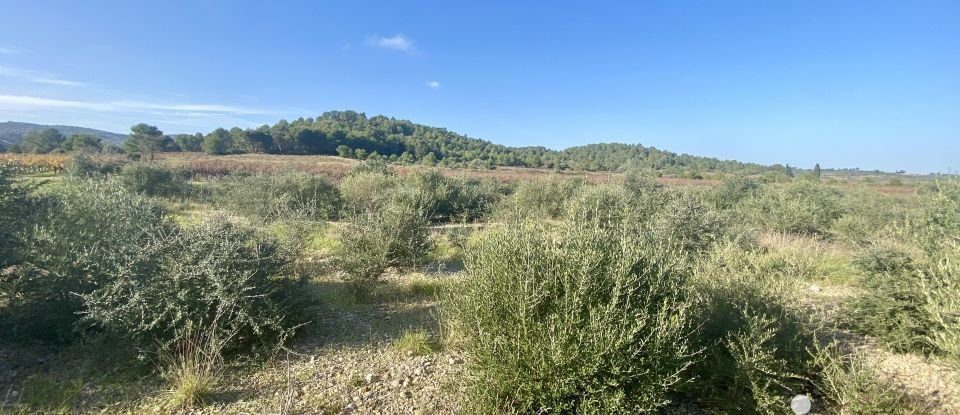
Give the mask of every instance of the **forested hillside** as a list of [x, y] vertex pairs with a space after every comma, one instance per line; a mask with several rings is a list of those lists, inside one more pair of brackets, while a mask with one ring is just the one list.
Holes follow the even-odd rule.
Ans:
[[558, 151], [542, 147], [510, 147], [456, 133], [443, 128], [432, 127], [380, 115], [368, 117], [363, 113], [352, 111], [330, 111], [316, 118], [301, 118], [290, 122], [282, 120], [272, 126], [266, 125], [256, 129], [217, 129], [203, 138], [202, 148], [209, 153], [218, 154], [261, 152], [284, 154], [323, 154], [362, 159], [386, 159], [393, 162], [433, 164], [455, 167], [489, 168], [495, 166], [506, 166], [596, 171], [621, 170], [629, 166], [648, 168], [668, 172], [711, 171], [752, 173], [768, 170], [787, 170], [781, 166], [769, 166], [673, 153], [637, 144], [594, 144]]

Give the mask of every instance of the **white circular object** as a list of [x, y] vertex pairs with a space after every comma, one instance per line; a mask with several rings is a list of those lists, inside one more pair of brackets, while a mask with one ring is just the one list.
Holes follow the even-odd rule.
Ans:
[[806, 395], [797, 395], [791, 399], [790, 405], [793, 412], [798, 415], [804, 415], [809, 413], [812, 407], [812, 403], [810, 398]]

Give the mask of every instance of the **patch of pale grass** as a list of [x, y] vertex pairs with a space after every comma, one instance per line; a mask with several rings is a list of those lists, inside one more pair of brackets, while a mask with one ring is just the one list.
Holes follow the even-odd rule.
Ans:
[[434, 343], [426, 332], [422, 330], [406, 330], [394, 343], [394, 347], [398, 350], [405, 353], [410, 353], [414, 355], [424, 355], [432, 353], [435, 349]]
[[175, 346], [173, 350], [163, 354], [160, 358], [166, 368], [164, 374], [169, 383], [167, 402], [169, 406], [179, 409], [189, 408], [205, 404], [215, 392], [223, 377], [223, 361], [221, 353], [222, 343], [212, 334], [201, 334], [201, 335], [185, 337]]

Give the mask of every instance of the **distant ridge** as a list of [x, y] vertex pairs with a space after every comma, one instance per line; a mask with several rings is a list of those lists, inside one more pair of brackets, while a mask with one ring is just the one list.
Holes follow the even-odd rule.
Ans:
[[75, 126], [53, 125], [45, 125], [21, 122], [8, 121], [6, 122], [0, 122], [0, 147], [4, 147], [19, 143], [24, 135], [29, 131], [33, 130], [36, 131], [51, 128], [57, 129], [62, 135], [67, 136], [75, 134], [91, 134], [96, 136], [105, 142], [120, 145], [127, 139], [127, 135], [84, 127]]

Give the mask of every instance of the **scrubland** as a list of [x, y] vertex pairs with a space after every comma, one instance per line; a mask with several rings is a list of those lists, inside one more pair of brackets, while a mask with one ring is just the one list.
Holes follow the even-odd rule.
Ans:
[[497, 177], [457, 169], [397, 168], [381, 163], [339, 163], [335, 174], [326, 174], [305, 161], [248, 167], [180, 159], [157, 163], [135, 163], [78, 156], [67, 162], [59, 176], [0, 170], [0, 393], [6, 413], [258, 413], [533, 414], [688, 413], [787, 414], [792, 396], [809, 395], [818, 414], [903, 414], [960, 413], [960, 181], [950, 177], [894, 187], [821, 180], [812, 177], [772, 180], [759, 176], [718, 175], [710, 180], [669, 181], [642, 170], [586, 175], [516, 172]]

